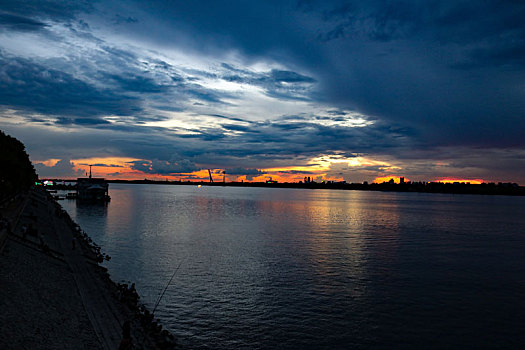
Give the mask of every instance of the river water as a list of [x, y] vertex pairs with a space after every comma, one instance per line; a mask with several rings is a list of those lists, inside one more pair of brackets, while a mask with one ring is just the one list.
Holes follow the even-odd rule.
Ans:
[[156, 315], [186, 349], [259, 349], [462, 348], [523, 348], [525, 344], [525, 198], [521, 197], [324, 190], [110, 184], [111, 202], [107, 205], [82, 205], [70, 199], [60, 202], [72, 217], [112, 258], [106, 265], [114, 281], [135, 281], [142, 302], [151, 309], [174, 273], [174, 277], [156, 311]]

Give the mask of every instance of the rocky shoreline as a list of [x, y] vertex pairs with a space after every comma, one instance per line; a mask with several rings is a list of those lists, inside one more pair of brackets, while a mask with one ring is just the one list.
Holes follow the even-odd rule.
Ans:
[[105, 259], [110, 259], [70, 217], [50, 195], [42, 189], [33, 189], [0, 208], [1, 217], [5, 224], [1, 231], [6, 243], [0, 254], [0, 325], [0, 348], [5, 349], [29, 348], [34, 349], [118, 349], [122, 338], [123, 325], [129, 321], [132, 349], [170, 349], [177, 348], [174, 337], [158, 323], [145, 307], [139, 304], [139, 297], [133, 286], [115, 283], [111, 280], [107, 271], [100, 263]]

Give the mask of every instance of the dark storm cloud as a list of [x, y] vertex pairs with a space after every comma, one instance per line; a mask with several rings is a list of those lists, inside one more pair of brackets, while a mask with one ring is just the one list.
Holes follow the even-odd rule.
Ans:
[[227, 71], [219, 76], [226, 81], [249, 85], [258, 86], [264, 89], [266, 95], [284, 100], [289, 99], [294, 100], [308, 100], [312, 91], [312, 85], [317, 81], [313, 78], [293, 71], [285, 70], [279, 70], [273, 69], [269, 72], [261, 73], [254, 72], [237, 68], [224, 63], [220, 66]]
[[35, 163], [35, 169], [39, 177], [75, 177], [84, 175], [84, 170], [75, 170], [73, 164], [70, 159], [61, 159], [53, 166], [47, 166], [41, 163]]
[[[207, 51], [217, 51], [225, 47], [235, 48], [250, 58], [267, 57], [284, 60], [290, 65], [314, 72], [321, 91], [315, 97], [345, 108], [352, 108], [394, 122], [403, 122], [419, 130], [422, 139], [440, 145], [495, 146], [523, 145], [522, 131], [525, 127], [522, 117], [525, 113], [523, 83], [525, 79], [523, 60], [525, 3], [515, 1], [488, 1], [482, 2], [460, 1], [395, 1], [386, 3], [382, 1], [336, 1], [316, 2], [302, 1], [297, 4], [293, 2], [274, 2], [254, 3], [234, 2], [212, 4], [202, 11], [199, 6], [186, 3], [168, 5], [155, 1], [149, 10], [169, 27], [168, 18], [173, 18], [179, 29], [197, 39], [194, 43], [181, 41], [184, 46], [194, 50], [204, 50], [201, 45], [207, 45]], [[224, 79], [239, 82], [255, 79], [240, 69], [235, 69], [230, 65], [223, 65], [231, 74]], [[278, 89], [267, 88], [267, 95], [278, 98], [286, 98]], [[152, 40], [168, 44], [167, 39], [158, 34]], [[286, 95], [292, 98], [305, 95], [304, 91]], [[477, 70], [465, 75], [464, 70]], [[260, 84], [269, 84], [263, 80]]]
[[225, 124], [221, 125], [222, 128], [228, 130], [246, 132], [259, 133], [259, 131], [250, 127], [241, 125], [229, 124]]
[[261, 175], [265, 173], [265, 172], [255, 168], [242, 168], [239, 167], [235, 168], [229, 168], [225, 170], [225, 174], [227, 175], [242, 176], [246, 176], [247, 181], [252, 181], [254, 177], [260, 176]]
[[222, 78], [228, 81], [264, 86], [282, 83], [305, 83], [310, 84], [315, 82], [315, 79], [292, 71], [276, 70], [274, 69], [267, 73], [257, 73], [246, 70], [242, 70], [223, 63], [222, 66], [233, 73], [223, 75]]
[[26, 17], [20, 16], [7, 13], [0, 13], [0, 30], [4, 29], [4, 30], [27, 31], [37, 31], [43, 29], [46, 25], [45, 23]]
[[203, 141], [218, 141], [223, 139], [227, 137], [227, 136], [222, 130], [216, 129], [209, 129], [207, 130], [192, 130], [195, 134], [185, 134], [179, 135], [180, 138], [187, 139], [197, 139]]
[[[338, 125], [328, 126], [318, 124], [317, 119], [313, 115], [310, 122], [306, 117], [304, 122], [291, 123], [287, 121], [278, 121], [251, 122], [247, 125], [221, 125], [221, 128], [203, 128], [190, 130], [192, 134], [172, 135], [176, 138], [186, 140], [193, 140], [198, 145], [202, 145], [193, 150], [192, 144], [186, 145], [192, 150], [184, 155], [196, 158], [196, 162], [200, 163], [200, 157], [211, 152], [218, 155], [223, 154], [241, 158], [250, 157], [255, 160], [265, 161], [269, 159], [290, 159], [299, 154], [305, 157], [312, 157], [328, 152], [326, 151], [344, 153], [350, 149], [354, 152], [375, 152], [406, 148], [414, 145], [410, 139], [411, 130], [384, 125], [380, 123], [370, 125], [366, 127], [342, 127]], [[331, 121], [339, 119], [338, 117], [330, 118], [323, 117], [318, 119]], [[231, 130], [238, 132], [232, 135]], [[352, 157], [352, 153], [348, 153], [348, 157]]]
[[316, 79], [299, 74], [295, 72], [289, 71], [275, 70], [270, 71], [270, 75], [274, 81], [278, 82], [293, 83], [314, 83]]
[[[328, 1], [209, 2], [206, 7], [199, 3], [155, 1], [144, 2], [112, 0], [104, 2], [25, 1], [3, 1], [0, 5], [0, 35], [23, 35], [47, 39], [67, 49], [55, 53], [15, 54], [24, 46], [0, 51], [0, 104], [4, 111], [13, 110], [34, 125], [82, 130], [81, 144], [93, 151], [145, 159], [133, 166], [168, 172], [179, 165], [170, 158], [174, 151], [192, 162], [259, 169], [263, 166], [284, 165], [289, 158], [300, 164], [320, 154], [364, 154], [395, 158], [413, 163], [413, 171], [425, 174], [429, 161], [443, 159], [443, 148], [464, 150], [447, 156], [448, 164], [456, 169], [489, 169], [491, 163], [477, 156], [484, 149], [510, 150], [501, 167], [509, 170], [512, 158], [519, 169], [524, 169], [518, 151], [524, 148], [525, 112], [524, 82], [525, 78], [525, 3], [518, 1]], [[248, 86], [263, 94], [269, 107], [282, 102], [326, 110], [323, 115], [265, 111], [268, 115], [242, 118], [242, 108], [252, 104], [243, 88], [233, 92], [206, 85], [209, 81]], [[216, 116], [216, 123], [162, 128], [145, 125], [178, 117], [175, 112]], [[344, 111], [355, 111], [371, 117], [375, 123], [362, 127], [348, 127]], [[58, 136], [52, 141], [72, 157], [72, 152]], [[178, 67], [177, 53], [189, 54]], [[380, 172], [381, 168], [365, 168], [365, 172]], [[89, 144], [90, 138], [100, 144]]]
[[58, 125], [85, 125], [89, 126], [94, 125], [106, 125], [111, 123], [107, 121], [102, 119], [94, 118], [74, 118], [76, 119], [60, 117], [54, 122]]
[[211, 114], [210, 116], [223, 119], [234, 121], [243, 122], [248, 122], [244, 119], [233, 117], [225, 116], [217, 114]]
[[264, 172], [258, 169], [254, 168], [242, 168], [236, 167], [238, 168], [230, 168], [226, 169], [226, 173], [230, 175], [246, 175], [255, 176], [263, 174]]
[[293, 130], [302, 129], [309, 124], [305, 123], [278, 123], [280, 124], [275, 124], [274, 127], [277, 128], [284, 130]]
[[[337, 51], [342, 58], [348, 58], [350, 64], [340, 71], [342, 77], [354, 76], [356, 80], [344, 83], [336, 77], [328, 77], [327, 90], [332, 99], [341, 103], [349, 102], [363, 111], [377, 115], [389, 120], [406, 121], [421, 130], [421, 135], [431, 142], [440, 144], [500, 146], [523, 144], [523, 140], [516, 131], [524, 129], [523, 115], [525, 111], [522, 93], [518, 93], [520, 84], [516, 76], [524, 76], [523, 48], [525, 43], [525, 28], [521, 19], [525, 14], [524, 3], [491, 1], [481, 3], [440, 1], [442, 2], [392, 2], [388, 5], [369, 2], [333, 8], [324, 12], [323, 24], [336, 30], [338, 35], [331, 37], [326, 46]], [[451, 68], [476, 69], [475, 73], [464, 74]], [[367, 48], [359, 48], [356, 44], [364, 44]], [[359, 58], [368, 56], [370, 60], [364, 61]], [[353, 58], [349, 53], [354, 48]], [[500, 137], [504, 132], [507, 138]]]
[[[300, 123], [296, 129], [282, 129], [280, 125], [281, 121], [267, 121], [248, 123], [250, 131], [232, 134], [230, 129], [221, 128], [195, 129], [194, 134], [187, 135], [168, 132], [165, 128], [158, 128], [134, 126], [119, 128], [114, 125], [93, 125], [96, 129], [83, 129], [82, 135], [77, 133], [74, 137], [57, 131], [55, 135], [42, 133], [42, 139], [31, 137], [27, 147], [37, 156], [41, 157], [46, 153], [47, 157], [60, 158], [60, 154], [82, 154], [85, 158], [94, 153], [98, 156], [108, 155], [139, 158], [144, 160], [134, 165], [135, 169], [154, 169], [149, 172], [158, 171], [169, 172], [171, 166], [178, 163], [178, 159], [189, 159], [194, 165], [218, 168], [237, 168], [240, 163], [246, 168], [258, 168], [277, 166], [289, 166], [292, 159], [295, 165], [304, 166], [310, 158], [329, 152], [337, 152], [351, 158], [354, 153], [348, 153], [348, 148], [355, 152], [386, 152], [393, 149], [397, 152], [412, 146], [409, 140], [397, 140], [395, 136], [402, 135], [399, 130], [378, 125], [356, 128], [345, 128], [334, 126], [325, 126], [308, 122]], [[45, 147], [41, 144], [47, 140], [52, 141], [52, 146]], [[175, 152], [181, 155], [174, 160], [173, 156]], [[24, 132], [30, 134], [31, 130], [26, 128]], [[147, 160], [159, 160], [155, 163]]]
[[117, 24], [128, 23], [126, 24], [137, 23], [138, 21], [138, 19], [134, 17], [129, 16], [127, 17], [122, 16], [118, 14], [114, 16], [114, 23]]
[[315, 174], [315, 172], [302, 170], [287, 170], [285, 171], [279, 171], [279, 173], [284, 174], [300, 175], [304, 175]]
[[79, 119], [80, 123], [92, 121], [89, 117], [107, 114], [128, 115], [138, 108], [136, 100], [132, 97], [116, 94], [112, 91], [99, 89], [65, 72], [45, 67], [31, 60], [10, 56], [0, 51], [0, 105], [7, 107], [53, 115], [85, 116], [87, 119]]
[[[495, 67], [506, 66], [510, 67], [517, 66], [525, 67], [525, 46], [521, 44], [518, 46], [511, 42], [505, 42], [489, 47], [480, 47], [473, 49], [467, 53], [463, 59], [456, 63], [450, 66], [454, 68], [468, 70], [491, 67]], [[525, 35], [525, 31], [520, 34], [523, 38]]]
[[[126, 51], [109, 48], [105, 48], [105, 51], [111, 55], [115, 54], [118, 66], [125, 68], [124, 72], [118, 74], [112, 73], [102, 73], [102, 80], [113, 85], [113, 89], [122, 93], [130, 93], [155, 102], [159, 102], [163, 110], [183, 110], [184, 107], [173, 105], [173, 99], [184, 101], [191, 99], [196, 99], [203, 102], [221, 104], [229, 104], [223, 101], [226, 98], [236, 98], [232, 94], [210, 89], [187, 78], [184, 78], [177, 72], [175, 67], [165, 62], [153, 59], [147, 62]], [[165, 106], [171, 103], [171, 106]]]
[[122, 165], [112, 164], [97, 163], [95, 164], [79, 163], [78, 165], [88, 166], [103, 167], [123, 167]]
[[69, 20], [75, 17], [79, 13], [84, 12], [82, 13], [93, 11], [93, 5], [97, 1], [83, 0], [70, 1], [54, 0], [26, 0], [22, 1], [16, 0], [1, 0], [0, 9], [13, 14], [19, 14], [25, 16], [33, 16], [39, 18], [47, 18], [55, 20]]
[[[321, 5], [314, 2], [306, 3], [301, 0], [299, 8], [316, 17], [320, 17], [328, 30], [321, 30], [321, 38], [325, 33], [331, 41], [339, 38], [356, 39], [361, 39], [384, 42], [399, 39], [405, 39], [422, 38], [436, 40], [441, 44], [448, 43], [462, 44], [483, 43], [484, 40], [501, 38], [502, 33], [509, 44], [523, 34], [523, 16], [525, 9], [524, 4], [517, 1], [485, 1], [481, 3], [473, 3], [469, 1], [401, 1], [397, 0], [386, 3], [382, 1], [369, 1], [365, 2], [345, 1], [339, 2], [327, 1]], [[518, 48], [519, 42], [514, 41], [514, 45]]]
[[166, 85], [161, 85], [156, 82], [152, 79], [147, 77], [131, 75], [127, 76], [127, 77], [114, 74], [109, 74], [105, 77], [115, 82], [119, 85], [122, 90], [143, 93], [156, 93], [165, 92], [167, 87]]
[[[114, 64], [125, 69], [125, 71], [119, 74], [111, 73], [101, 73], [101, 79], [105, 82], [111, 84], [114, 90], [124, 93], [132, 93], [154, 101], [158, 101], [165, 104], [173, 103], [174, 98], [184, 101], [191, 99], [196, 99], [206, 103], [225, 104], [229, 104], [223, 99], [234, 99], [237, 97], [229, 93], [208, 88], [196, 79], [184, 78], [177, 72], [175, 67], [165, 62], [153, 59], [147, 62], [126, 51], [109, 48], [103, 48], [111, 56], [115, 55]], [[182, 110], [180, 106], [161, 106], [165, 109], [176, 110]], [[111, 64], [108, 68], [113, 68]]]
[[171, 160], [167, 161], [155, 159], [151, 160], [142, 160], [129, 162], [132, 169], [144, 172], [144, 173], [148, 174], [171, 175], [183, 173], [190, 173], [195, 171], [200, 170], [194, 163], [187, 159], [176, 159], [176, 160], [172, 158]]
[[30, 122], [35, 123], [49, 123], [49, 120], [44, 119], [40, 118], [33, 117], [29, 117], [26, 119]]
[[337, 5], [331, 9], [323, 11], [323, 19], [330, 24], [331, 29], [319, 35], [319, 38], [325, 41], [348, 37], [352, 38], [361, 37], [376, 41], [388, 41], [406, 36], [409, 32], [413, 31], [417, 25], [418, 13], [417, 9], [411, 6], [407, 6], [407, 2], [395, 1], [387, 3], [383, 3], [382, 6], [370, 6], [366, 4], [358, 4], [347, 2], [341, 5]]
[[195, 98], [201, 101], [211, 103], [228, 104], [221, 99], [224, 95], [228, 96], [228, 94], [221, 95], [221, 94], [211, 91], [207, 90], [201, 86], [197, 84], [187, 84], [183, 91], [185, 95]]

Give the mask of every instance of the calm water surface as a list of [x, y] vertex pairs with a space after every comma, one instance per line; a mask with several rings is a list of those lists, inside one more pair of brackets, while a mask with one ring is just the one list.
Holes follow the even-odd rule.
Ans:
[[241, 348], [287, 349], [294, 348], [329, 349], [388, 348], [525, 348], [525, 198], [518, 197], [348, 191], [111, 184], [110, 189], [111, 201], [108, 206], [81, 205], [72, 200], [60, 202], [72, 217], [113, 259], [106, 264], [114, 281], [135, 281], [144, 303], [151, 308], [173, 273], [180, 266], [157, 310], [156, 314], [186, 348], [236, 349]]

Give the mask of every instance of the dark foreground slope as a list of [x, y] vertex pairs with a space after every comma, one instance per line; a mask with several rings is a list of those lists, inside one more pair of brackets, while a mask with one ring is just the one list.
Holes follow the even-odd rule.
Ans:
[[111, 281], [107, 272], [99, 263], [103, 256], [99, 250], [51, 197], [43, 190], [33, 189], [1, 209], [2, 217], [11, 223], [11, 231], [0, 257], [0, 349], [117, 349], [122, 337], [122, 327], [125, 321], [131, 321], [131, 335], [135, 349], [170, 349], [175, 347], [173, 337], [154, 322], [151, 315], [137, 304], [138, 295]]

